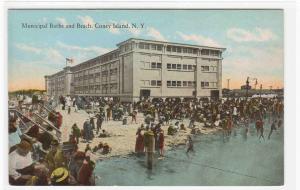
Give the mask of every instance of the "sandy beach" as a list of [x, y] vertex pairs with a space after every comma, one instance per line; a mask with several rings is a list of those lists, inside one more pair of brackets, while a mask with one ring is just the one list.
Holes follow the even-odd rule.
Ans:
[[[103, 155], [99, 153], [92, 153], [90, 156], [93, 161], [107, 159], [111, 157], [122, 156], [126, 157], [128, 155], [134, 153], [136, 137], [136, 133], [137, 129], [144, 122], [144, 117], [142, 113], [138, 113], [137, 118], [137, 124], [131, 122], [131, 117], [128, 117], [128, 121], [127, 125], [122, 125], [122, 121], [104, 121], [102, 125], [102, 129], [106, 130], [112, 136], [104, 138], [99, 137], [94, 133], [95, 137], [92, 142], [89, 143], [91, 148], [99, 144], [99, 142], [107, 143], [112, 149], [110, 153], [106, 155]], [[63, 123], [61, 128], [62, 136], [62, 142], [68, 141], [72, 126], [75, 122], [79, 128], [82, 129], [84, 121], [90, 116], [85, 110], [79, 110], [76, 114], [73, 107], [71, 108], [71, 112], [69, 115], [66, 110], [61, 110], [61, 105], [55, 109], [62, 114], [63, 118]], [[190, 133], [191, 129], [187, 128], [187, 131], [181, 130], [175, 135], [171, 136], [167, 134], [168, 125], [162, 126], [162, 128], [165, 132], [165, 149], [166, 151], [175, 146], [185, 144], [187, 137]], [[212, 129], [204, 128], [202, 123], [195, 122], [196, 126], [200, 129], [201, 133], [206, 134], [214, 132], [221, 129], [219, 128], [214, 128]], [[79, 145], [78, 143], [79, 150], [84, 151], [87, 144], [81, 137]], [[188, 126], [190, 120], [183, 120], [184, 125]], [[178, 120], [173, 120], [169, 122], [173, 124]], [[96, 118], [95, 121], [96, 124]]]

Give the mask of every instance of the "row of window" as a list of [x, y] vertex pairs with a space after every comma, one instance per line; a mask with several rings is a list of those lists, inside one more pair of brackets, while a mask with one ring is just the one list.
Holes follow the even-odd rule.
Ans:
[[[182, 70], [194, 70], [195, 66], [194, 65], [178, 64], [174, 64], [168, 63], [167, 65], [167, 69]], [[201, 66], [201, 71], [217, 71], [217, 66]], [[158, 62], [151, 62], [151, 68], [154, 69], [161, 69], [162, 67], [162, 63]]]
[[[83, 79], [83, 80], [92, 79], [96, 77], [100, 77], [100, 72], [92, 74], [89, 75], [79, 76], [74, 76], [74, 81], [79, 81]], [[116, 75], [118, 70], [117, 71], [117, 67], [116, 69], [112, 69], [109, 71], [110, 75]], [[108, 75], [108, 71], [102, 71], [101, 73], [102, 77], [107, 77]]]
[[141, 43], [143, 42], [139, 43], [138, 47], [140, 48], [138, 49], [148, 49], [151, 50], [149, 49], [154, 50], [161, 51], [162, 49], [162, 45], [157, 44], [145, 43]]
[[103, 71], [117, 69], [118, 63], [118, 61], [117, 61], [107, 64], [91, 68], [87, 70], [85, 70], [78, 72], [74, 73], [74, 75], [75, 77], [87, 75], [93, 74]]
[[195, 81], [167, 81], [167, 87], [195, 87], [195, 83], [196, 85]]
[[213, 88], [217, 87], [217, 82], [201, 82], [201, 87], [213, 87]]
[[167, 65], [167, 69], [171, 69], [182, 70], [194, 70], [195, 66], [193, 65], [179, 64], [174, 64], [168, 63]]
[[100, 90], [102, 86], [103, 91], [104, 90], [107, 90], [109, 87], [111, 90], [115, 90], [118, 89], [118, 85], [117, 83], [113, 83], [109, 85], [107, 84], [102, 85], [98, 85], [82, 86], [74, 87], [74, 90], [77, 91], [88, 90], [92, 91], [96, 90]]
[[[167, 87], [195, 87], [196, 83], [195, 81], [167, 81]], [[143, 80], [141, 81], [143, 86], [162, 86], [162, 84], [161, 80]], [[217, 82], [203, 82], [205, 81], [201, 82], [201, 87], [217, 87]]]
[[184, 53], [193, 54], [197, 54], [198, 50], [199, 49], [193, 48], [187, 48], [176, 46], [167, 46], [167, 51], [170, 52]]
[[201, 71], [205, 71], [210, 72], [208, 71], [216, 72], [217, 70], [217, 66], [201, 66]]

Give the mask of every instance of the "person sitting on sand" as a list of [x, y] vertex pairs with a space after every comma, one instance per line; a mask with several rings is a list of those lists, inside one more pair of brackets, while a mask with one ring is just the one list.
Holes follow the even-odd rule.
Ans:
[[182, 130], [186, 131], [187, 129], [183, 123], [180, 125], [180, 130]]
[[102, 142], [98, 142], [100, 143], [94, 147], [93, 150], [94, 153], [102, 149], [103, 149], [103, 143]]
[[103, 148], [102, 154], [109, 154], [107, 153], [111, 152], [112, 148], [106, 143], [104, 143]]
[[87, 144], [85, 149], [85, 153], [87, 153], [87, 151], [91, 151], [91, 148], [89, 144]]
[[103, 129], [102, 132], [103, 133], [100, 133], [99, 137], [101, 138], [102, 137], [103, 138], [112, 136], [107, 132], [107, 131]]
[[175, 134], [177, 131], [175, 127], [171, 124], [168, 129], [168, 135], [175, 135]]

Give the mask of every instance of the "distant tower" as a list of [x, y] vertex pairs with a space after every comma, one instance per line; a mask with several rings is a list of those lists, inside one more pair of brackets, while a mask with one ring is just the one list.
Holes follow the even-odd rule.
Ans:
[[230, 79], [227, 79], [227, 89], [231, 88], [230, 87]]

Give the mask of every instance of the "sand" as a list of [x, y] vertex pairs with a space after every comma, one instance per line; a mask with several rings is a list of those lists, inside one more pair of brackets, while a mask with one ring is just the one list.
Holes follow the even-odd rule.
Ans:
[[[136, 132], [138, 127], [140, 127], [144, 120], [144, 117], [142, 113], [138, 113], [137, 118], [137, 124], [131, 122], [131, 117], [128, 117], [128, 121], [127, 125], [122, 125], [122, 121], [104, 121], [102, 125], [102, 129], [105, 129], [112, 137], [99, 138], [95, 131], [94, 132], [95, 137], [92, 142], [89, 143], [91, 148], [99, 144], [99, 142], [107, 143], [112, 149], [110, 153], [106, 155], [103, 155], [99, 153], [91, 153], [90, 156], [92, 160], [96, 161], [118, 156], [122, 157], [126, 157], [130, 154], [134, 153], [136, 137]], [[61, 129], [62, 135], [62, 142], [69, 141], [69, 134], [71, 134], [71, 129], [72, 125], [76, 122], [78, 127], [82, 130], [84, 121], [89, 117], [88, 113], [84, 110], [78, 110], [77, 114], [72, 106], [71, 111], [69, 115], [66, 110], [61, 110], [61, 105], [56, 109], [63, 115], [63, 121]], [[187, 137], [190, 133], [191, 129], [187, 128], [187, 131], [180, 130], [177, 134], [173, 136], [167, 135], [168, 126], [162, 126], [162, 128], [165, 132], [165, 152], [172, 148], [178, 145], [185, 145]], [[195, 122], [196, 125], [200, 130], [202, 134], [208, 134], [221, 129], [219, 128], [215, 128], [211, 129], [205, 128], [204, 129], [203, 124]], [[84, 151], [86, 146], [88, 143], [80, 138], [80, 142], [78, 145], [80, 151]], [[184, 123], [185, 126], [188, 126], [190, 120], [184, 120], [179, 123]], [[169, 123], [173, 124], [178, 120], [174, 120]], [[96, 118], [95, 123], [96, 125]]]

